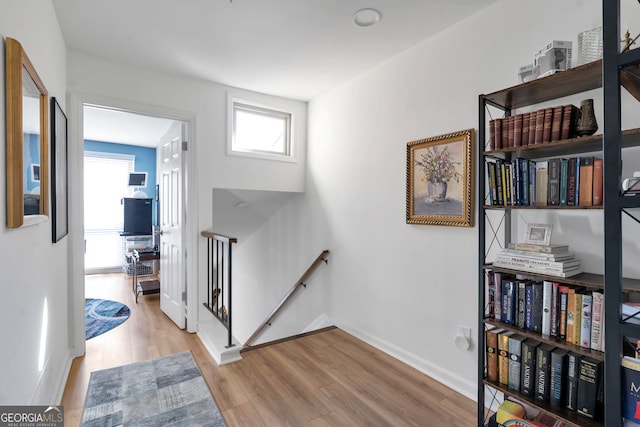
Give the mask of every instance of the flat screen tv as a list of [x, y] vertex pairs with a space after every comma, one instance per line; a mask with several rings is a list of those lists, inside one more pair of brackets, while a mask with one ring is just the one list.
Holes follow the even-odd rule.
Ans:
[[152, 203], [153, 199], [149, 198], [123, 198], [124, 210], [124, 229], [122, 235], [127, 236], [152, 235]]
[[147, 172], [133, 172], [129, 174], [129, 181], [128, 185], [134, 187], [146, 187], [147, 176]]

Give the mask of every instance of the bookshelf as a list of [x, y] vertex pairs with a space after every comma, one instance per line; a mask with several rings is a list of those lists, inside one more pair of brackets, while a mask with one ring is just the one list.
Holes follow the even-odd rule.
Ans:
[[[625, 337], [640, 337], [640, 326], [623, 322], [619, 316], [624, 294], [640, 293], [640, 280], [622, 277], [622, 214], [628, 209], [640, 207], [640, 195], [626, 195], [621, 193], [621, 158], [623, 149], [640, 146], [640, 128], [621, 130], [621, 86], [640, 102], [640, 48], [619, 54], [620, 14], [620, 0], [602, 1], [604, 46], [603, 59], [586, 64], [549, 76], [479, 96], [479, 141], [488, 142], [487, 110], [491, 107], [504, 111], [508, 117], [514, 109], [532, 106], [599, 88], [603, 88], [604, 131], [600, 134], [540, 144], [494, 149], [480, 148], [478, 155], [479, 175], [478, 180], [479, 240], [478, 407], [478, 426], [485, 426], [488, 420], [486, 409], [485, 390], [489, 389], [517, 399], [572, 426], [589, 426], [622, 425], [622, 405], [620, 361]], [[604, 411], [598, 419], [592, 420], [567, 409], [558, 408], [510, 389], [502, 384], [487, 379], [485, 369], [486, 344], [485, 330], [497, 327], [604, 362]], [[569, 213], [578, 210], [589, 210], [602, 219], [604, 226], [604, 240], [602, 251], [604, 258], [604, 274], [582, 273], [566, 279], [493, 266], [487, 259], [487, 250], [495, 240], [499, 231], [487, 225], [487, 215], [503, 214], [503, 240], [505, 244], [511, 240], [511, 216], [522, 210], [547, 210], [551, 215], [561, 210]], [[606, 352], [592, 350], [503, 323], [487, 316], [487, 272], [498, 272], [521, 276], [538, 281], [548, 280], [572, 286], [583, 286], [589, 291], [603, 291], [605, 298], [604, 315]], [[602, 206], [497, 206], [487, 203], [486, 162], [498, 159], [508, 161], [518, 157], [535, 160], [597, 152], [604, 160], [604, 202]]]

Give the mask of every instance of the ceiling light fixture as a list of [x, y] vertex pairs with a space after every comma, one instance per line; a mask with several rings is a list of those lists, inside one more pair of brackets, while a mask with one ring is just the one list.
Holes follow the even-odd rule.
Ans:
[[374, 25], [379, 22], [382, 16], [380, 12], [376, 9], [372, 8], [365, 8], [359, 10], [354, 13], [353, 18], [353, 22], [357, 27], [362, 28], [370, 27]]

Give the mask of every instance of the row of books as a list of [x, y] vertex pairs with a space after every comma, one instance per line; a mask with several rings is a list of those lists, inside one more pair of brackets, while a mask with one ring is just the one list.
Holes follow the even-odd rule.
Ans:
[[531, 112], [523, 113], [512, 116], [490, 120], [489, 125], [489, 148], [492, 150], [546, 143], [572, 138], [576, 136], [576, 128], [580, 109], [574, 105], [564, 105], [544, 108]]
[[602, 377], [603, 365], [601, 361], [557, 347], [550, 343], [542, 342], [499, 328], [486, 331], [487, 380], [498, 382], [509, 389], [559, 408], [566, 408], [592, 419], [600, 419], [603, 403], [603, 384]]
[[567, 158], [555, 158], [544, 161], [535, 161], [518, 157], [512, 161], [506, 161], [499, 159], [494, 162], [486, 162], [489, 187], [489, 201], [491, 205], [502, 206], [597, 206], [603, 204], [603, 159], [590, 156]]
[[564, 278], [573, 276], [582, 272], [582, 268], [580, 260], [572, 253], [568, 251], [567, 245], [561, 245], [567, 248], [567, 250], [561, 252], [548, 254], [533, 252], [528, 250], [518, 249], [522, 244], [510, 244], [509, 246], [498, 253], [494, 262], [494, 266], [554, 276]]
[[551, 281], [537, 281], [521, 279], [503, 273], [487, 271], [489, 303], [487, 316], [504, 323], [548, 337], [552, 337], [565, 342], [598, 351], [604, 351], [604, 293], [597, 291], [588, 291], [584, 287], [568, 285]]

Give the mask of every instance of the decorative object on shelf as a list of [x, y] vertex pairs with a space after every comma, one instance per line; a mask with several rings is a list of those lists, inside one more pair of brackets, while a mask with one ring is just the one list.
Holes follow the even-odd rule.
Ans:
[[598, 127], [596, 120], [593, 104], [593, 99], [586, 99], [581, 101], [580, 106], [580, 111], [578, 121], [577, 120], [576, 132], [578, 136], [588, 136], [593, 134], [597, 131]]
[[474, 128], [448, 134], [407, 142], [406, 223], [413, 224], [462, 226], [473, 227], [473, 160]]
[[597, 60], [602, 59], [602, 49], [603, 43], [602, 26], [579, 33], [578, 36], [578, 56], [577, 65], [585, 64]]
[[527, 65], [520, 67], [518, 71], [518, 83], [524, 83], [529, 81], [534, 80], [538, 77], [539, 71], [539, 67], [534, 67], [533, 64], [527, 64]]
[[640, 37], [640, 34], [632, 39], [631, 38], [629, 31], [627, 30], [625, 34], [625, 35], [624, 39], [620, 40], [623, 45], [621, 51], [622, 52], [624, 52], [630, 49], [631, 45], [635, 44], [636, 40]]
[[552, 224], [543, 224], [531, 223], [527, 225], [524, 243], [530, 244], [545, 245], [549, 245], [550, 243], [552, 231]]
[[68, 208], [67, 141], [67, 118], [57, 101], [55, 97], [51, 97], [51, 144], [52, 166], [52, 241], [56, 243], [68, 234]]
[[539, 67], [539, 77], [547, 76], [571, 68], [572, 54], [572, 41], [560, 41], [554, 40], [534, 54], [534, 67]]

